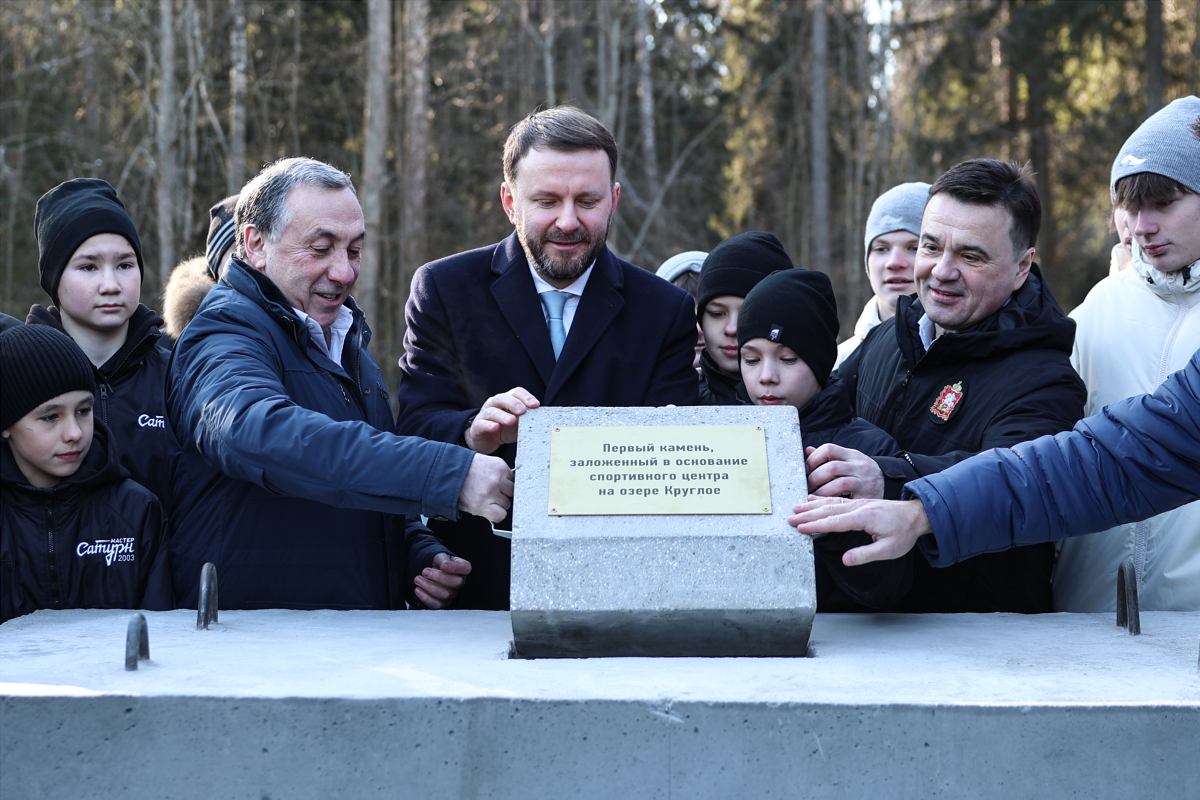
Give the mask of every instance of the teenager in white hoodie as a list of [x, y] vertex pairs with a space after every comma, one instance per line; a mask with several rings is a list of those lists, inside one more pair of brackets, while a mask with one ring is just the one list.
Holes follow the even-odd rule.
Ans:
[[[1089, 388], [1086, 415], [1095, 415], [1105, 406], [1131, 396], [1154, 391], [1170, 373], [1183, 368], [1200, 348], [1200, 97], [1179, 98], [1144, 122], [1128, 139], [1114, 161], [1110, 184], [1114, 205], [1128, 214], [1133, 240], [1132, 266], [1099, 282], [1070, 316], [1078, 323], [1072, 362]], [[1114, 610], [1117, 566], [1131, 556], [1139, 581], [1141, 610], [1200, 610], [1200, 501], [1143, 521], [1122, 525], [1109, 531], [1064, 542], [1053, 579], [1054, 606], [1057, 611], [1096, 612]]]

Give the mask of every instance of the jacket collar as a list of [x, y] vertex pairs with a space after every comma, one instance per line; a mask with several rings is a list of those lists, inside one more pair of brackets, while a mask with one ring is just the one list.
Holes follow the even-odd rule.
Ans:
[[[221, 281], [262, 308], [293, 339], [303, 352], [309, 352], [310, 336], [307, 328], [295, 314], [289, 302], [275, 283], [241, 259], [233, 257]], [[353, 336], [357, 327], [362, 328], [362, 344], [364, 348], [369, 344], [371, 335], [363, 314], [351, 296], [344, 302], [353, 315], [353, 321], [347, 341]], [[312, 348], [323, 357], [318, 348]]]
[[897, 344], [911, 367], [923, 361], [929, 364], [952, 362], [966, 362], [1001, 356], [1020, 349], [1054, 349], [1069, 355], [1072, 351], [1075, 333], [1075, 323], [1065, 315], [1044, 278], [1039, 266], [1035, 262], [1023, 286], [1012, 294], [1010, 301], [996, 312], [968, 329], [944, 334], [925, 352], [919, 332], [919, 321], [924, 312], [917, 296], [902, 297], [898, 299], [896, 322]]
[[1133, 245], [1133, 254], [1129, 268], [1135, 271], [1142, 279], [1153, 293], [1173, 302], [1180, 291], [1189, 294], [1200, 292], [1200, 259], [1190, 265], [1172, 273], [1165, 273], [1156, 269], [1146, 260], [1145, 255], [1135, 238]]
[[[129, 321], [125, 342], [109, 359], [103, 366], [95, 369], [100, 382], [110, 382], [139, 365], [146, 354], [157, 345], [162, 336], [159, 328], [164, 321], [153, 311], [140, 302]], [[40, 324], [49, 326], [69, 336], [62, 323], [60, 310], [54, 306], [46, 307], [36, 304], [31, 307], [26, 324]]]
[[530, 273], [526, 255], [514, 231], [494, 252], [490, 268], [498, 277], [492, 282], [491, 291], [505, 319], [533, 362], [546, 387], [545, 396], [538, 399], [544, 404], [550, 403], [585, 359], [622, 309], [624, 278], [618, 261], [606, 247], [599, 254], [575, 313], [570, 332], [556, 363], [544, 314]]

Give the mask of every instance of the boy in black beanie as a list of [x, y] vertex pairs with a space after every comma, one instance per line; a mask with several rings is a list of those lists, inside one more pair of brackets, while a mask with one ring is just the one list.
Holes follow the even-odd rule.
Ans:
[[[848, 391], [840, 381], [829, 379], [837, 354], [836, 336], [839, 328], [835, 298], [829, 278], [822, 272], [793, 269], [770, 274], [749, 292], [741, 306], [737, 329], [743, 382], [736, 387], [740, 401], [757, 405], [791, 405], [798, 410], [803, 443], [807, 454], [823, 444], [832, 443], [871, 455], [891, 456], [899, 450], [891, 435], [854, 415]], [[898, 601], [911, 587], [911, 561], [907, 559], [869, 563], [887, 565], [874, 570], [843, 566], [841, 558], [845, 551], [872, 541], [866, 533], [856, 532], [815, 538], [818, 611], [860, 611], [886, 607]]]
[[95, 416], [110, 428], [122, 466], [167, 504], [169, 465], [176, 445], [166, 429], [164, 390], [169, 353], [160, 343], [162, 319], [139, 302], [144, 268], [139, 237], [131, 218], [112, 186], [99, 179], [75, 179], [56, 186], [39, 200], [34, 216], [39, 249], [40, 283], [55, 305], [33, 305], [26, 322], [51, 327], [68, 334], [91, 361], [97, 386]]
[[85, 355], [69, 338], [47, 326], [22, 325], [0, 335], [0, 517], [0, 622], [43, 608], [147, 608], [165, 611], [173, 607], [161, 505], [150, 492], [129, 479], [110, 449], [106, 427], [92, 418], [94, 384], [93, 369]]
[[776, 271], [792, 269], [793, 265], [777, 236], [763, 232], [746, 232], [721, 242], [706, 257], [701, 269], [697, 293], [697, 318], [703, 334], [705, 348], [700, 357], [699, 367], [701, 371], [700, 397], [702, 405], [737, 405], [736, 386], [740, 379], [737, 342], [738, 314], [744, 298], [762, 279]]

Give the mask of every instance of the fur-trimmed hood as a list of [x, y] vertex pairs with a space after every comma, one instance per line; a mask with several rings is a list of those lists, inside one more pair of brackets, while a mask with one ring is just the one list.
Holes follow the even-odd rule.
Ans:
[[195, 315], [201, 303], [215, 284], [208, 275], [206, 258], [202, 255], [184, 261], [175, 267], [163, 291], [163, 316], [165, 320], [164, 332], [173, 339], [178, 339], [184, 328]]

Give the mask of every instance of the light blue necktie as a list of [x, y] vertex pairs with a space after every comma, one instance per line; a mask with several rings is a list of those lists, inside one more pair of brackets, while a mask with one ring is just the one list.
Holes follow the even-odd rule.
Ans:
[[572, 296], [568, 293], [553, 290], [539, 294], [547, 312], [549, 333], [556, 361], [559, 356], [566, 338], [566, 333], [562, 317], [565, 301]]

